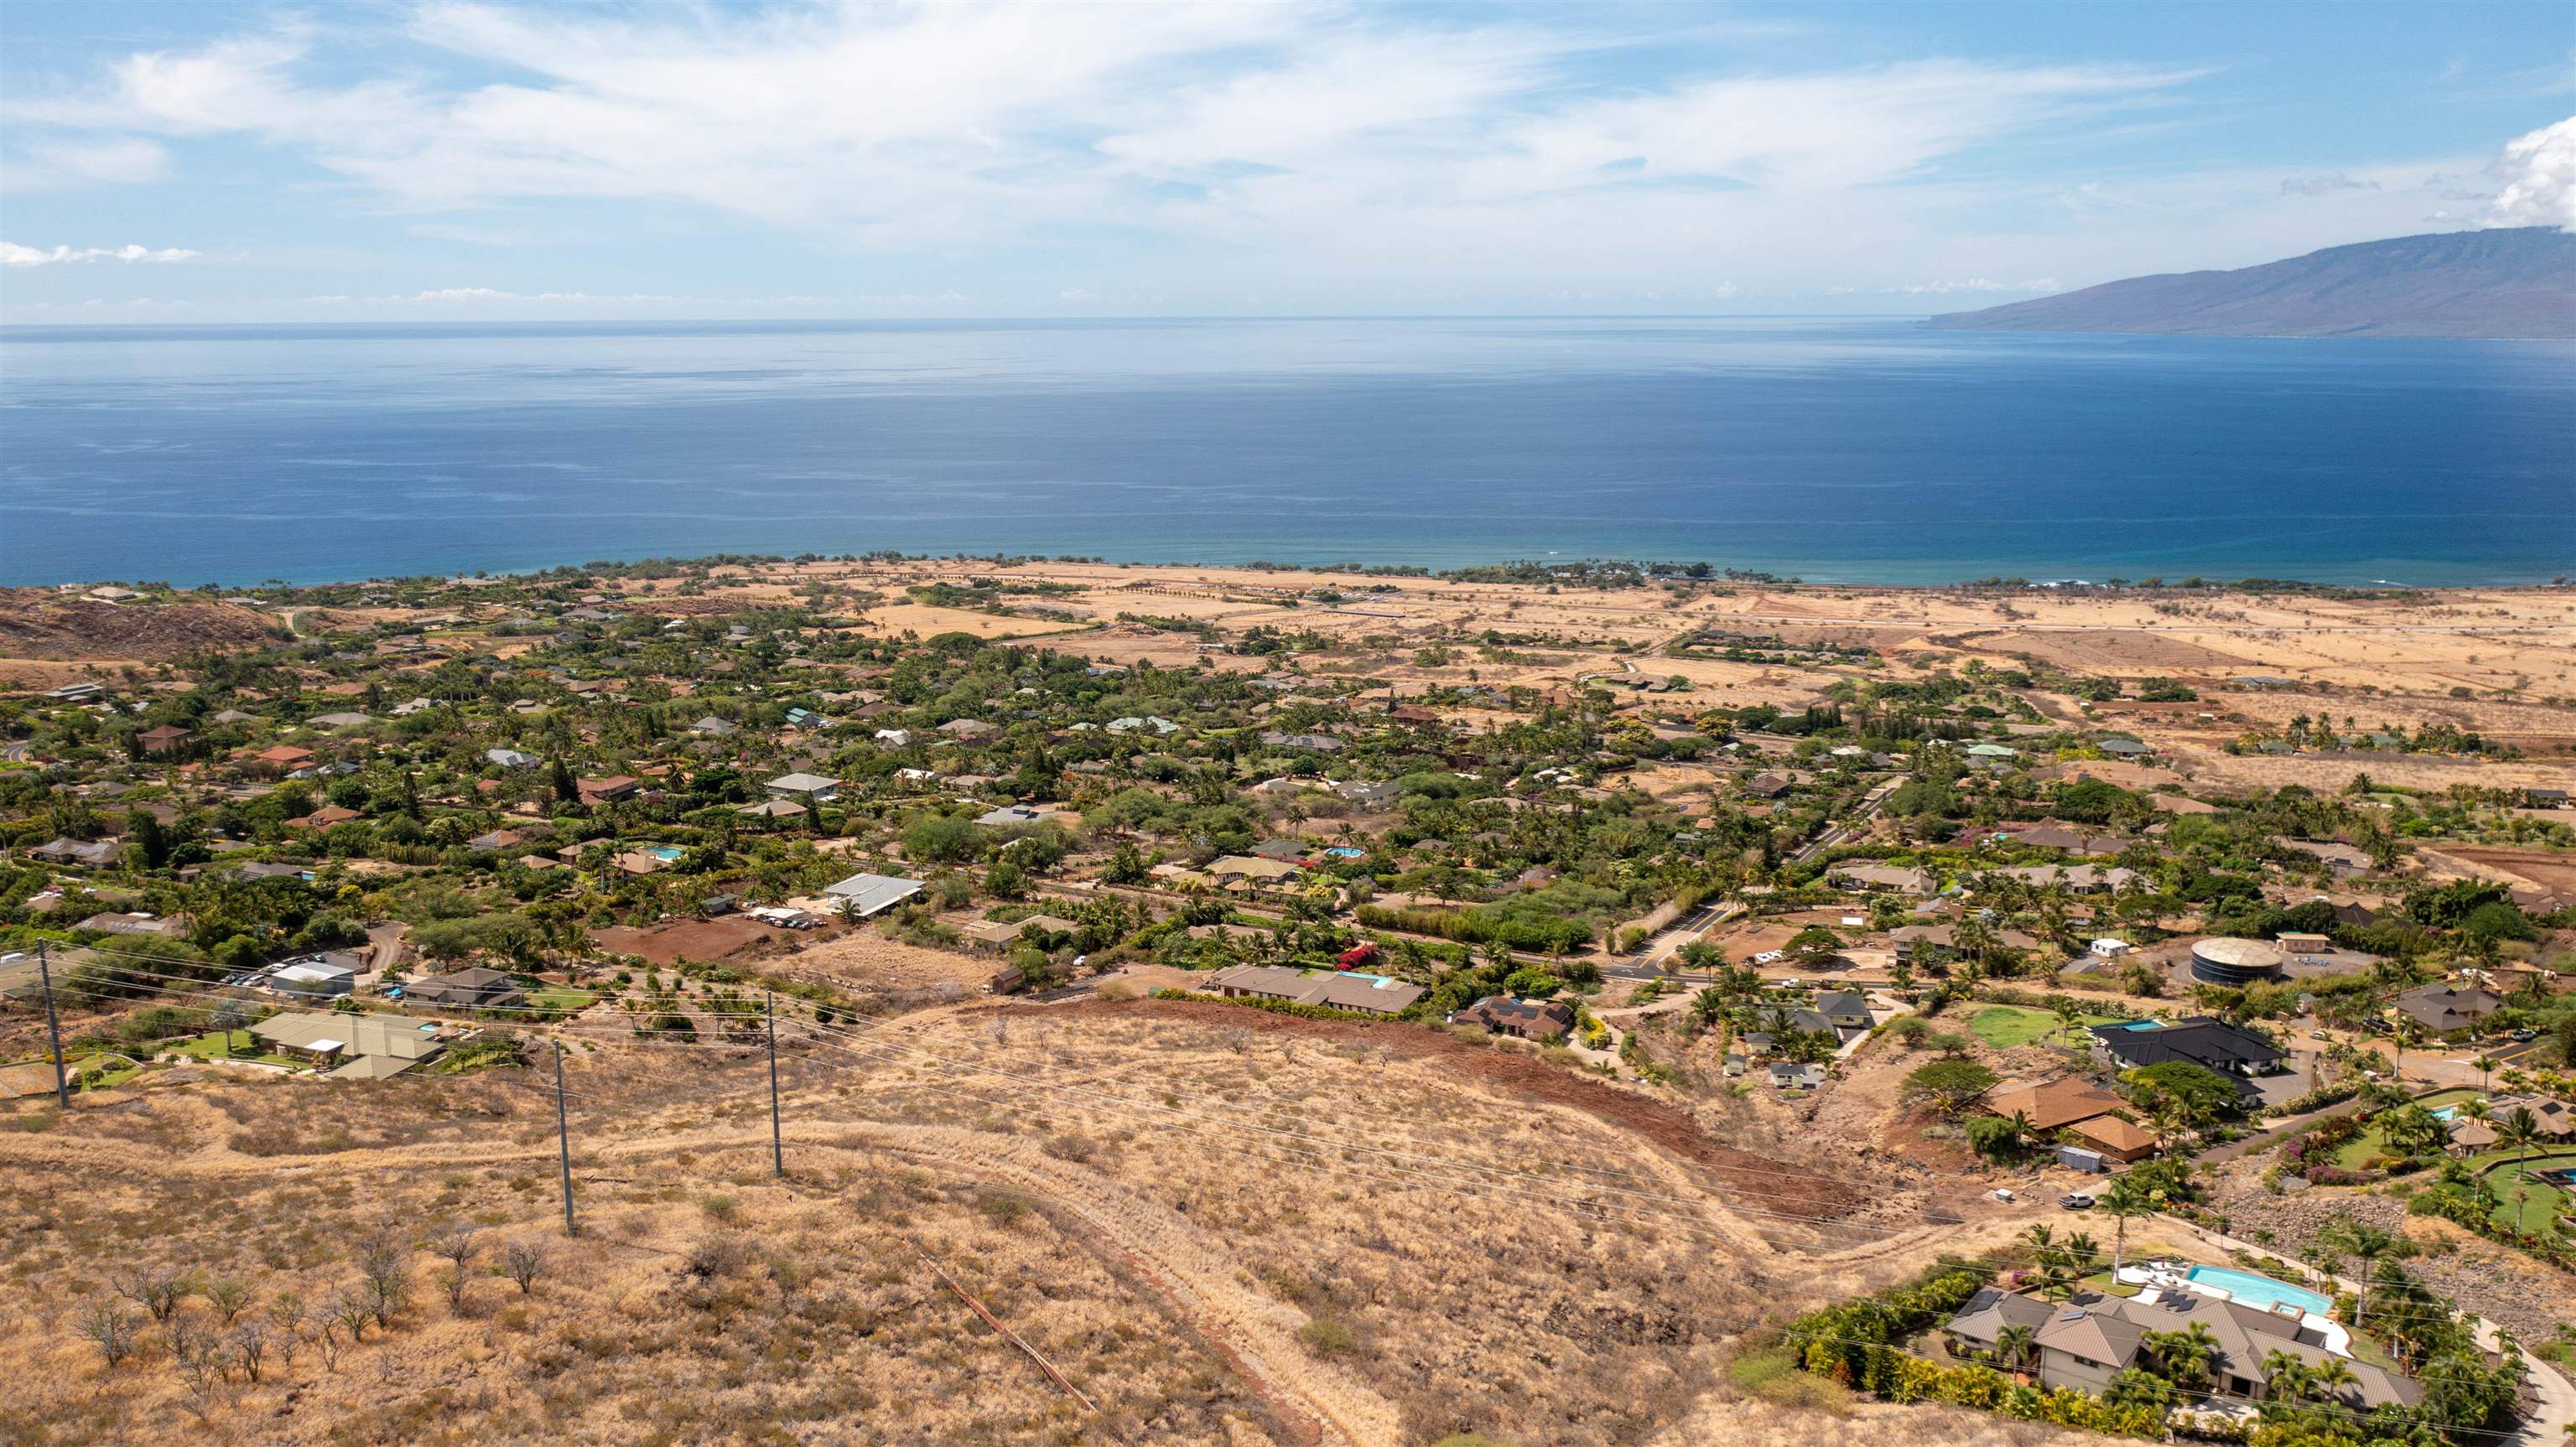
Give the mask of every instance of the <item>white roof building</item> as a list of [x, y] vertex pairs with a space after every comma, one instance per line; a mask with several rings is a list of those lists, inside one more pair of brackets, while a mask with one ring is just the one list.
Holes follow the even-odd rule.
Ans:
[[870, 873], [859, 873], [828, 886], [823, 893], [843, 903], [842, 909], [852, 917], [866, 918], [893, 906], [919, 893], [924, 886], [922, 881]]

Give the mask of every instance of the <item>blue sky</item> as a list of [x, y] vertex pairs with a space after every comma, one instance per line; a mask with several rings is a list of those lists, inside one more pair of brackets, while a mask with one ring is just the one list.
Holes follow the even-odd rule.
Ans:
[[15, 2], [0, 9], [0, 312], [9, 322], [1169, 314], [1945, 311], [2153, 271], [2244, 265], [2343, 242], [2468, 226], [2576, 223], [2576, 8], [2563, 4], [2014, 4], [1751, 6], [527, 5], [381, 0], [306, 6]]

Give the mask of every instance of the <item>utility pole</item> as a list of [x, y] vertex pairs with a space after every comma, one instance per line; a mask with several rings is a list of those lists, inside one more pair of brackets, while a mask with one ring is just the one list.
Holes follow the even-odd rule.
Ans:
[[44, 995], [56, 1084], [58, 1107], [68, 1109], [68, 1093], [66, 1069], [50, 975], [46, 943], [40, 940], [37, 945], [41, 983]]
[[766, 992], [766, 1013], [765, 1017], [768, 1055], [770, 1098], [773, 1121], [773, 1157], [774, 1175], [784, 1177], [783, 1143], [781, 1127], [776, 1048], [774, 991]]
[[561, 1169], [561, 1181], [566, 1235], [578, 1234], [575, 1220], [564, 1090], [563, 1051], [560, 1039], [555, 1039], [554, 1045], [555, 1082]]

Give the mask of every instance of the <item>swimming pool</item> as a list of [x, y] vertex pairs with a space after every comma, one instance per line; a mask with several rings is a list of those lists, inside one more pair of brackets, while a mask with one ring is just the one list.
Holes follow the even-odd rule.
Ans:
[[2223, 1267], [2195, 1266], [2186, 1275], [2190, 1281], [2227, 1292], [2232, 1299], [2260, 1310], [2269, 1310], [2275, 1303], [2286, 1302], [2313, 1316], [2328, 1317], [2333, 1303], [2320, 1293], [2249, 1272]]

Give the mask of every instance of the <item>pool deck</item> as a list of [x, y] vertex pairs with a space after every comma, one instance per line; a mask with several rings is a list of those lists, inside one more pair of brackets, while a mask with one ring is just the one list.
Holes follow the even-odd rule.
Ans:
[[[2554, 1364], [2526, 1355], [2525, 1359], [2536, 1402], [2534, 1413], [2517, 1431], [2490, 1439], [2495, 1447], [2566, 1447], [2570, 1425], [2576, 1425], [2576, 1387]], [[2170, 1217], [2160, 1218], [2207, 1245], [2259, 1259], [2279, 1263], [2304, 1275], [2314, 1270], [2273, 1249], [2219, 1233]], [[2474, 1339], [2489, 1351], [2500, 1349], [2501, 1329], [2484, 1317], [2472, 1317]], [[2340, 1290], [2359, 1292], [2358, 1284], [2338, 1275], [2332, 1277]]]

